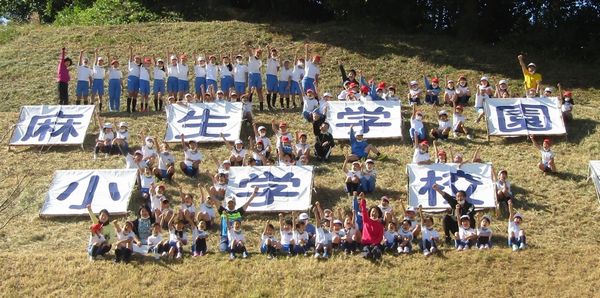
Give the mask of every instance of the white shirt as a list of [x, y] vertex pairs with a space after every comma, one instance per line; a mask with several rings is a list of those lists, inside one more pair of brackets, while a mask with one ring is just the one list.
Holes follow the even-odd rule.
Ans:
[[551, 159], [555, 157], [555, 156], [552, 150], [547, 151], [543, 149], [540, 150], [542, 163], [546, 163], [550, 162]]
[[281, 240], [281, 244], [283, 245], [287, 245], [291, 244], [291, 243], [294, 238], [293, 239], [294, 234], [293, 231], [285, 232], [287, 231], [281, 230], [280, 229]]
[[245, 238], [242, 232], [236, 233], [235, 231], [231, 230], [229, 231], [228, 232], [229, 246], [232, 247], [234, 246], [234, 242], [239, 241], [245, 242]]
[[88, 81], [91, 76], [92, 78], [92, 70], [86, 66], [80, 65], [78, 68], [77, 77], [78, 81]]
[[260, 74], [260, 69], [262, 65], [262, 61], [258, 59], [257, 60], [254, 56], [250, 56], [249, 58], [248, 67], [248, 72], [251, 73], [255, 73]]
[[153, 175], [147, 176], [143, 174], [140, 174], [140, 188], [144, 188], [147, 189], [151, 187], [151, 186], [155, 181], [154, 182], [154, 177]]
[[413, 88], [409, 89], [409, 93], [411, 98], [414, 99], [415, 99], [419, 98], [421, 91], [422, 90], [418, 88], [416, 89], [411, 89]]
[[222, 79], [223, 78], [227, 76], [232, 76], [232, 70], [231, 72], [227, 66], [228, 65], [219, 65], [218, 68]]
[[103, 141], [112, 141], [115, 137], [115, 133], [112, 131], [108, 133], [105, 133], [103, 129], [101, 129], [98, 138], [98, 140]]
[[117, 139], [121, 139], [127, 142], [129, 139], [129, 133], [126, 129], [126, 131], [122, 131], [118, 130], [116, 133], [116, 137]]
[[207, 72], [206, 67], [203, 67], [199, 65], [195, 65], [194, 68], [195, 77], [205, 77], [207, 76]]
[[162, 152], [158, 154], [158, 169], [163, 170], [167, 170], [169, 164], [174, 164], [175, 160], [175, 159], [174, 155], [169, 152], [169, 154], [165, 154], [165, 152]]
[[433, 238], [439, 239], [439, 233], [435, 230], [432, 228], [430, 231], [428, 228], [424, 228], [422, 231], [422, 239], [423, 241], [427, 240], [428, 241], [432, 241]]
[[[376, 177], [377, 173], [377, 172], [374, 168], [370, 170], [366, 169], [366, 165], [362, 170], [362, 176], [367, 177]], [[392, 208], [390, 207], [389, 207], [390, 209]]]
[[200, 213], [208, 214], [207, 215], [211, 218], [209, 219], [214, 220], [216, 217], [216, 212], [214, 207], [210, 206], [205, 203], [202, 203], [200, 206]]
[[169, 232], [169, 241], [187, 241], [187, 234], [184, 229], [181, 237], [178, 236], [176, 232], [176, 229], [170, 229]]
[[411, 128], [412, 128], [416, 130], [421, 130], [424, 126], [423, 122], [420, 120], [415, 119], [411, 118], [410, 122], [411, 124]]
[[426, 162], [426, 161], [430, 160], [430, 156], [428, 152], [422, 153], [421, 153], [419, 148], [415, 148], [415, 150], [413, 154], [413, 158], [412, 163]]
[[470, 90], [468, 86], [464, 86], [464, 87], [459, 84], [455, 87], [455, 88], [457, 96], [466, 96], [467, 94]]
[[231, 153], [233, 156], [238, 157], [245, 157], [246, 155], [246, 149], [242, 149], [238, 151], [234, 148], [232, 148]]
[[146, 159], [157, 155], [156, 150], [152, 148], [147, 147], [149, 146], [143, 145], [141, 149], [143, 157], [143, 159]]
[[93, 73], [93, 79], [104, 79], [105, 75], [105, 68], [101, 66], [98, 65], [94, 65], [92, 73]]
[[196, 150], [195, 152], [189, 149], [188, 149], [184, 151], [184, 159], [185, 157], [184, 163], [188, 166], [192, 166], [195, 161], [201, 160], [203, 159], [202, 155], [199, 150]]
[[246, 83], [246, 75], [248, 71], [248, 67], [246, 65], [242, 64], [235, 64], [233, 74], [235, 83], [236, 82]]
[[305, 244], [308, 242], [309, 238], [309, 236], [307, 232], [305, 231], [301, 233], [300, 233], [296, 230], [294, 230], [293, 235], [294, 243], [297, 245]]
[[292, 75], [293, 69], [289, 68], [287, 70], [284, 66], [284, 68], [281, 68], [279, 75], [279, 79], [277, 80], [287, 82], [291, 79]]
[[271, 244], [272, 246], [274, 242], [278, 242], [274, 235], [267, 235], [263, 233], [261, 236], [261, 245], [266, 245], [268, 240], [272, 241], [271, 242]]
[[509, 219], [508, 226], [508, 235], [509, 239], [511, 236], [511, 232], [515, 233], [514, 234], [514, 237], [519, 237], [519, 234], [521, 230], [520, 227], [520, 225]]
[[445, 130], [447, 128], [451, 128], [452, 125], [451, 125], [450, 121], [446, 121], [438, 120], [438, 129], [441, 130]]
[[306, 96], [304, 96], [303, 99], [304, 104], [303, 105], [303, 112], [307, 112], [311, 113], [318, 107], [319, 103], [319, 102], [316, 98], [312, 98], [312, 99]]
[[328, 101], [324, 99], [321, 99], [317, 102], [319, 102], [319, 113], [322, 115], [326, 115], [329, 107], [329, 103]]
[[88, 244], [88, 246], [90, 246], [96, 243], [101, 243], [105, 241], [106, 241], [105, 236], [102, 234], [92, 234], [90, 237]]
[[193, 203], [192, 205], [188, 205], [184, 203], [181, 206], [181, 210], [183, 211], [187, 210], [190, 213], [195, 213], [196, 211], [194, 205], [193, 207]]
[[573, 104], [571, 102], [565, 101], [561, 106], [561, 111], [564, 112], [571, 112], [573, 108]]
[[266, 149], [270, 147], [271, 147], [271, 140], [267, 137], [261, 137], [260, 135], [256, 137], [255, 140], [257, 143], [260, 139], [263, 143], [263, 148]]
[[401, 228], [398, 232], [398, 235], [400, 239], [401, 242], [403, 238], [407, 238], [409, 240], [407, 241], [412, 241], [413, 237], [413, 234], [411, 230], [409, 230], [407, 231]]
[[166, 76], [165, 70], [164, 72], [160, 67], [156, 66], [155, 66], [153, 70], [153, 74], [154, 80], [165, 80]]
[[464, 227], [460, 226], [459, 227], [459, 239], [462, 240], [466, 240], [467, 238], [468, 237], [472, 235], [476, 235], [476, 233], [474, 229], [472, 228], [465, 229]]
[[[290, 140], [290, 142], [293, 142], [293, 135], [289, 132], [284, 133], [286, 134], [281, 134], [280, 131], [276, 131], [276, 135], [277, 139], [276, 143], [276, 147], [279, 148], [281, 141], [281, 140], [283, 136], [287, 136]], [[266, 148], [266, 144], [264, 144], [265, 149]]]
[[140, 80], [150, 81], [150, 74], [149, 69], [145, 67], [141, 67], [140, 70], [140, 76], [139, 74]]
[[126, 164], [126, 168], [129, 169], [135, 169], [148, 167], [146, 161], [143, 160], [139, 163], [135, 163], [133, 155], [129, 154], [127, 154], [127, 155], [125, 158]]
[[122, 79], [123, 77], [123, 76], [122, 72], [118, 69], [110, 67], [108, 73], [109, 73], [108, 78], [109, 80], [114, 79]]
[[136, 236], [135, 235], [132, 230], [128, 233], [126, 235], [124, 231], [122, 228], [121, 232], [117, 233], [117, 241], [128, 240], [128, 239], [132, 239]]
[[150, 200], [152, 212], [153, 212], [156, 210], [160, 210], [161, 208], [161, 203], [164, 198], [165, 198], [164, 194], [159, 194], [157, 193], [153, 194], [153, 192], [150, 192]]
[[[206, 79], [215, 80], [216, 82], [217, 78], [217, 73], [218, 69], [216, 65], [211, 63], [207, 63], [209, 64], [206, 64], [205, 73], [206, 71]], [[216, 93], [216, 90], [215, 91]]]
[[195, 226], [192, 230], [192, 239], [194, 239], [194, 240], [198, 238], [203, 239], [208, 237], [208, 233], [206, 231], [202, 230], [200, 230], [196, 227]]
[[253, 112], [252, 111], [252, 102], [247, 101], [243, 101], [245, 102], [242, 102], [242, 109], [244, 114]]
[[[492, 236], [492, 232], [491, 228], [487, 227], [481, 227], [477, 229], [477, 235], [481, 237], [490, 237]], [[518, 237], [518, 234], [517, 235]]]
[[320, 74], [320, 70], [318, 66], [309, 61], [305, 61], [304, 77], [309, 78], [315, 79], [318, 74]]
[[141, 65], [134, 64], [136, 63], [132, 61], [129, 61], [128, 64], [128, 70], [129, 76], [134, 76], [139, 77], [140, 75], [140, 71]]
[[355, 176], [360, 179], [361, 177], [362, 179], [362, 171], [358, 170], [360, 171], [349, 170], [347, 173], [347, 177], [352, 178]]
[[461, 121], [464, 125], [466, 118], [465, 120], [465, 116], [463, 114], [453, 113], [453, 127], [455, 131], [458, 127], [459, 123], [461, 123]]
[[159, 234], [157, 235], [152, 235], [148, 237], [147, 242], [148, 246], [153, 247], [157, 245], [163, 240], [161, 235]]
[[295, 66], [294, 66], [291, 77], [292, 81], [299, 82], [302, 78], [304, 74], [304, 68], [302, 67], [298, 67], [297, 65]]
[[305, 143], [306, 144], [298, 143], [296, 144], [295, 145], [295, 151], [296, 155], [299, 155], [304, 154], [305, 151], [310, 152], [310, 150], [305, 150], [310, 148], [310, 145]]
[[496, 186], [498, 190], [503, 190], [506, 185], [506, 189], [507, 188], [509, 194], [512, 194], [511, 190], [511, 186], [509, 181], [507, 180], [503, 181], [499, 180], [496, 182]]
[[280, 67], [279, 59], [277, 58], [269, 58], [267, 59], [266, 70], [266, 74], [269, 75], [273, 75], [277, 76], [277, 72], [279, 67]]
[[371, 101], [373, 100], [371, 96], [369, 94], [365, 95], [364, 96], [361, 92], [359, 99], [361, 101]]
[[188, 73], [189, 69], [188, 65], [186, 65], [179, 63], [177, 66], [178, 71], [177, 72], [177, 76], [178, 80], [187, 81], [188, 81]]
[[386, 230], [383, 236], [387, 243], [391, 243], [395, 242], [397, 236], [398, 236], [397, 232], [388, 230]]
[[171, 64], [167, 66], [167, 70], [169, 78], [170, 77], [178, 77], [178, 70], [177, 65], [173, 65]]
[[332, 233], [327, 230], [325, 230], [321, 227], [317, 227], [319, 228], [316, 228], [316, 238], [315, 242], [318, 244], [322, 244], [327, 245], [332, 243]]

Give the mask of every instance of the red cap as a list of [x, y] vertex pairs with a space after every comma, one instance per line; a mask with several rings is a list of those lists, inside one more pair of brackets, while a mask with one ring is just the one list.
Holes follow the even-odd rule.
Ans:
[[369, 88], [368, 87], [363, 85], [362, 87], [361, 85], [360, 91], [364, 93], [368, 93], [369, 92]]
[[545, 143], [551, 144], [551, 140], [548, 138], [546, 138], [542, 141]]
[[348, 85], [350, 86], [348, 87], [353, 88], [357, 87], [357, 84], [353, 82]]
[[151, 61], [151, 58], [146, 57], [145, 59], [144, 57], [144, 63], [151, 63], [152, 59]]
[[460, 75], [459, 80], [466, 80], [466, 77], [464, 75]]
[[446, 156], [447, 155], [445, 151], [444, 150], [440, 150], [438, 153], [438, 156]]
[[463, 110], [463, 106], [461, 105], [457, 105], [456, 108], [457, 109]]
[[434, 83], [438, 83], [439, 85], [439, 78], [435, 77], [433, 78], [432, 78], [431, 82]]
[[354, 90], [350, 90], [349, 93], [352, 94], [356, 94], [356, 91]]
[[570, 91], [565, 91], [563, 95], [565, 97], [572, 97], [572, 92]]
[[318, 62], [321, 60], [321, 56], [317, 55], [315, 55], [313, 59]]
[[103, 227], [102, 224], [98, 223], [94, 224], [93, 223], [90, 227], [90, 231], [93, 233], [98, 233], [102, 228]]
[[110, 65], [114, 65], [114, 64], [118, 63], [118, 60], [112, 60], [110, 63]]
[[314, 95], [314, 91], [311, 89], [307, 89], [306, 91], [307, 95], [309, 93], [313, 93]]
[[425, 140], [423, 141], [422, 141], [418, 144], [423, 145], [429, 146], [428, 142]]
[[283, 136], [281, 139], [281, 141], [285, 143], [286, 142], [290, 142], [290, 138], [287, 136]]
[[385, 89], [386, 85], [385, 82], [380, 82], [377, 86], [377, 90], [381, 90]]
[[258, 144], [264, 144], [263, 140], [261, 140], [263, 139], [259, 140], [255, 143]]

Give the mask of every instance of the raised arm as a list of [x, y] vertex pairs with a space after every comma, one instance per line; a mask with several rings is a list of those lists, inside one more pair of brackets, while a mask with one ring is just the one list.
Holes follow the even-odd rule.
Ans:
[[98, 50], [99, 52], [98, 48], [95, 48], [94, 51], [94, 61], [93, 65], [98, 65]]
[[319, 210], [320, 208], [320, 204], [317, 200], [317, 202], [315, 202], [315, 206], [312, 210], [315, 216], [315, 219], [317, 226], [320, 226], [321, 218], [321, 214]]
[[561, 82], [557, 84], [557, 89], [558, 95], [557, 95], [559, 102], [560, 105], [562, 105], [564, 101], [562, 90]]
[[480, 152], [481, 146], [477, 146], [477, 147], [473, 155], [471, 162], [476, 163], [474, 162], [479, 162], [479, 160], [481, 160], [480, 156]]
[[252, 194], [248, 200], [242, 207], [244, 211], [247, 210], [248, 206], [249, 206], [256, 196], [259, 188], [257, 187], [259, 186], [255, 186], [254, 190]]
[[520, 64], [521, 68], [523, 73], [527, 73], [527, 67], [523, 59], [523, 55], [521, 54], [517, 56], [519, 64]]
[[284, 217], [283, 213], [279, 213], [278, 215], [279, 223], [280, 230], [283, 230], [284, 222]]
[[133, 62], [133, 48], [130, 44], [129, 46], [129, 61], [132, 62]]
[[120, 233], [122, 230], [117, 220], [113, 220], [112, 222], [115, 230], [117, 232], [115, 233]]
[[514, 218], [515, 213], [514, 211], [512, 199], [508, 200], [509, 217], [509, 221], [510, 220], [512, 221]]
[[223, 139], [224, 143], [228, 150], [232, 150], [233, 148], [231, 144], [227, 141], [223, 134], [224, 133], [220, 133], [220, 137]]
[[422, 205], [419, 205], [418, 208], [418, 212], [420, 219], [421, 226], [424, 226], [424, 217], [423, 212]]
[[305, 63], [309, 62], [309, 44], [307, 44], [309, 43], [305, 44]]
[[78, 64], [79, 66], [83, 65], [83, 55], [84, 51], [82, 50], [80, 50], [79, 58], [79, 62]]
[[90, 218], [94, 224], [98, 223], [98, 218], [93, 212], [91, 206], [91, 204], [88, 204], [86, 207], [87, 210], [90, 217]]
[[534, 147], [539, 150], [543, 149], [542, 148], [541, 145], [539, 145], [535, 139], [535, 136], [534, 135], [530, 135], [530, 138]]
[[183, 133], [179, 136], [181, 136], [181, 144], [184, 151], [187, 150], [187, 146], [185, 142], [185, 136]]

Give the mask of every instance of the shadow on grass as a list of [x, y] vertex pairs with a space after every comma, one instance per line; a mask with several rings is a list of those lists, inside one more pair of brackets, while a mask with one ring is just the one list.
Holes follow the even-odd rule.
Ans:
[[567, 132], [567, 139], [569, 143], [574, 143], [579, 144], [584, 140], [591, 135], [595, 134], [599, 123], [600, 122], [590, 119], [575, 118], [566, 124]]

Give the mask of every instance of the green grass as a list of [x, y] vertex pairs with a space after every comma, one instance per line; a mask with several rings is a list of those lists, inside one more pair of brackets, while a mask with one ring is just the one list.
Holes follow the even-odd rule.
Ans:
[[[442, 295], [553, 296], [557, 293], [588, 296], [595, 296], [600, 280], [597, 233], [600, 228], [597, 202], [592, 183], [586, 182], [588, 161], [600, 157], [598, 87], [600, 83], [592, 65], [579, 65], [531, 54], [526, 59], [536, 61], [548, 85], [562, 82], [565, 88], [574, 88], [576, 120], [569, 126], [569, 138], [554, 138], [559, 174], [543, 177], [535, 167], [540, 154], [523, 138], [486, 140], [484, 124], [472, 126], [473, 112], [468, 108], [469, 123], [475, 132], [475, 141], [451, 140], [441, 146], [470, 154], [478, 146], [482, 146], [482, 158], [493, 163], [496, 169], [507, 168], [517, 199], [516, 208], [524, 214], [531, 249], [514, 254], [505, 246], [506, 218], [495, 219], [492, 223], [497, 245], [492, 251], [459, 253], [445, 249], [443, 257], [426, 259], [419, 254], [395, 258], [387, 255], [382, 265], [374, 265], [356, 257], [337, 256], [325, 263], [301, 258], [271, 261], [257, 254], [247, 261], [228, 262], [224, 256], [216, 254], [200, 259], [185, 258], [182, 263], [144, 261], [130, 265], [114, 265], [107, 261], [88, 263], [86, 252], [88, 218], [41, 219], [37, 216], [55, 169], [122, 168], [124, 162], [117, 157], [92, 162], [92, 148], [98, 127], [90, 127], [84, 152], [76, 148], [59, 147], [40, 153], [38, 148], [19, 147], [11, 151], [2, 148], [2, 176], [28, 175], [32, 180], [20, 198], [19, 206], [30, 206], [29, 212], [0, 232], [0, 263], [4, 269], [0, 291], [7, 296], [79, 296], [88, 294], [127, 295], [159, 294], [166, 296], [199, 294], [221, 296], [312, 296], [332, 294], [336, 296], [437, 296]], [[406, 90], [405, 83], [426, 74], [457, 76], [464, 73], [472, 79], [483, 74], [510, 79], [511, 90], [520, 90], [521, 76], [516, 59], [518, 49], [458, 43], [442, 37], [396, 35], [377, 28], [354, 29], [336, 24], [307, 25], [286, 23], [272, 25], [235, 22], [206, 22], [93, 27], [9, 26], [0, 33], [0, 127], [7, 131], [17, 118], [20, 105], [57, 103], [55, 80], [56, 60], [63, 45], [70, 49], [72, 58], [79, 49], [107, 48], [125, 62], [127, 45], [133, 44], [138, 54], [163, 56], [164, 49], [175, 47], [178, 51], [214, 53], [218, 50], [240, 52], [242, 42], [275, 46], [288, 58], [306, 42], [313, 44], [314, 51], [324, 57], [322, 90], [338, 92], [340, 82], [335, 61], [341, 59], [347, 66], [359, 69], [368, 77], [374, 76], [401, 87], [402, 95]], [[378, 165], [378, 190], [369, 198], [371, 203], [384, 194], [397, 198], [407, 198], [405, 165], [411, 160], [412, 150], [409, 144], [400, 140], [373, 141], [390, 159]], [[332, 163], [317, 164], [313, 202], [318, 200], [326, 207], [348, 207], [350, 203], [342, 190], [341, 149], [337, 146]], [[146, 127], [155, 135], [164, 136], [164, 115], [151, 114], [129, 117], [123, 113], [104, 115], [111, 122], [127, 120], [133, 135]], [[293, 130], [310, 130], [297, 111], [255, 113], [259, 124], [268, 124], [273, 119], [286, 119]], [[244, 224], [251, 252], [257, 251], [260, 233], [266, 220], [275, 220], [276, 215], [250, 215]], [[220, 145], [201, 145], [204, 155], [226, 158], [227, 150]], [[14, 177], [0, 182], [0, 195], [7, 194], [16, 181]], [[427, 126], [436, 125], [432, 109], [425, 107]], [[196, 182], [183, 177], [178, 180], [191, 192]], [[129, 209], [137, 209], [141, 199], [134, 198]], [[216, 235], [208, 243], [213, 251], [216, 247]], [[243, 127], [242, 136], [247, 138], [251, 129]], [[173, 196], [176, 188], [169, 188], [167, 194]], [[181, 160], [180, 148], [176, 145], [177, 157]], [[200, 182], [209, 183], [204, 176]]]

